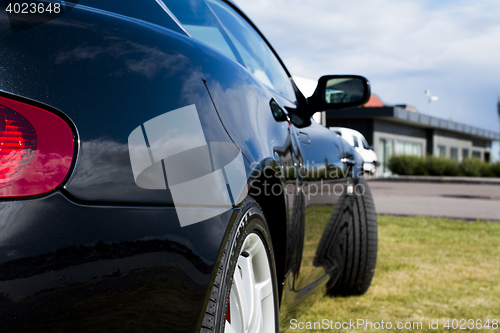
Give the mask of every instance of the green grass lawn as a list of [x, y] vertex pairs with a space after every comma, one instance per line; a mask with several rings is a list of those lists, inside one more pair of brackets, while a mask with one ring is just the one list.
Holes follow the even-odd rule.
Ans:
[[[339, 329], [343, 332], [405, 332], [409, 331], [436, 332], [461, 331], [476, 332], [500, 332], [500, 223], [484, 222], [468, 222], [422, 217], [379, 216], [379, 248], [376, 272], [369, 291], [361, 297], [341, 298], [325, 297], [306, 313], [297, 319], [298, 322], [321, 322], [324, 318], [336, 322], [347, 322], [361, 319], [374, 323], [391, 322], [394, 327], [398, 322], [422, 322], [422, 329], [368, 329], [364, 326], [357, 329]], [[453, 319], [475, 319], [474, 327], [481, 321], [483, 325], [488, 321], [490, 328], [466, 329], [472, 322], [467, 322], [462, 330], [444, 327], [449, 318], [449, 325], [461, 326], [465, 321], [452, 323]], [[324, 329], [289, 329], [284, 332], [324, 332]], [[429, 319], [439, 324], [439, 329], [429, 329]], [[498, 323], [495, 330], [493, 323], [494, 319]]]

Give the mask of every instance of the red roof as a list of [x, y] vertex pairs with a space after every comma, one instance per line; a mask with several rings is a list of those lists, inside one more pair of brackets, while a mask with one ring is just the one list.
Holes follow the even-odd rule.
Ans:
[[369, 101], [363, 106], [365, 107], [383, 107], [384, 105], [380, 99], [375, 95], [372, 94], [370, 97]]

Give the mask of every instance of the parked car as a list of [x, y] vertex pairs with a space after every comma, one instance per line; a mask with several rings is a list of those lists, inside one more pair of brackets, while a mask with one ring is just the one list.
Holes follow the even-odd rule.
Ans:
[[[4, 332], [276, 332], [309, 305], [315, 294], [358, 295], [367, 291], [374, 273], [377, 249], [376, 216], [370, 191], [360, 172], [363, 160], [356, 151], [328, 129], [310, 121], [316, 111], [350, 107], [367, 102], [370, 92], [368, 80], [356, 75], [331, 75], [320, 77], [315, 94], [306, 98], [298, 89], [280, 58], [257, 28], [230, 0], [195, 0], [117, 1], [77, 0], [60, 2], [45, 1], [23, 13], [23, 5], [8, 0], [0, 12], [1, 59], [0, 86], [0, 331]], [[326, 92], [336, 91], [334, 99], [324, 97]]]
[[347, 128], [341, 127], [330, 127], [330, 130], [336, 133], [349, 143], [361, 156], [363, 160], [363, 171], [372, 174], [376, 174], [377, 168], [380, 164], [378, 161], [377, 156], [372, 147], [368, 145], [368, 144], [364, 136], [359, 132], [355, 130]]

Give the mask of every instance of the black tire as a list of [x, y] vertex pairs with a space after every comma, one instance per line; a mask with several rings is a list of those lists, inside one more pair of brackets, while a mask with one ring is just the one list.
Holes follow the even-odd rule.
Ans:
[[270, 234], [264, 215], [260, 207], [254, 199], [247, 197], [242, 204], [241, 210], [232, 229], [225, 247], [224, 253], [220, 263], [202, 324], [201, 333], [211, 333], [215, 332], [220, 333], [224, 332], [228, 302], [233, 281], [234, 274], [239, 256], [242, 255], [241, 250], [243, 244], [246, 238], [251, 234], [257, 234], [262, 241], [266, 250], [271, 273], [274, 303], [275, 327], [274, 332], [279, 332], [279, 305], [275, 261]]
[[[368, 290], [374, 275], [376, 265], [378, 236], [377, 233], [377, 219], [372, 195], [365, 179], [362, 178], [354, 188], [354, 194], [345, 197], [344, 213], [348, 213], [347, 223], [344, 224], [342, 235], [343, 240], [341, 241], [343, 249], [341, 252], [340, 275], [330, 281], [327, 287], [328, 294], [334, 296], [349, 296], [362, 295]], [[336, 219], [337, 217], [331, 216]]]

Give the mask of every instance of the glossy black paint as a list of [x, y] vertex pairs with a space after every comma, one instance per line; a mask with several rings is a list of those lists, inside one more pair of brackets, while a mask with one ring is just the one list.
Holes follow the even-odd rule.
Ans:
[[[154, 2], [138, 11], [138, 3], [108, 2], [85, 0], [64, 15], [36, 27], [13, 33], [4, 10], [0, 14], [0, 92], [44, 104], [63, 112], [75, 125], [79, 140], [78, 155], [73, 172], [61, 188], [48, 195], [27, 200], [0, 201], [0, 327], [2, 332], [69, 331], [141, 331], [195, 332], [199, 329], [224, 244], [238, 211], [238, 207], [204, 222], [181, 228], [176, 215], [170, 190], [145, 190], [135, 185], [126, 141], [132, 130], [144, 122], [168, 111], [195, 103], [207, 141], [235, 143], [245, 157], [250, 192], [263, 208], [271, 231], [281, 289], [281, 319], [285, 321], [323, 291], [326, 281], [335, 276], [335, 263], [320, 259], [315, 251], [321, 239], [303, 243], [318, 227], [326, 230], [327, 219], [316, 225], [318, 209], [328, 216], [343, 202], [342, 193], [311, 196], [311, 188], [323, 183], [345, 189], [346, 184], [355, 182], [362, 163], [360, 158], [346, 142], [327, 129], [309, 120], [310, 106], [292, 81], [297, 97], [291, 100], [266, 87], [238, 63], [190, 37]], [[347, 167], [342, 158], [356, 159], [355, 169]], [[275, 195], [270, 189], [275, 184], [283, 190]], [[278, 108], [284, 113], [276, 117]]]
[[[213, 266], [217, 259], [227, 225], [236, 211], [231, 211], [191, 228], [180, 228], [174, 223], [178, 217], [172, 207], [123, 207], [80, 205], [68, 200], [62, 193], [55, 193], [47, 197], [26, 201], [2, 203], [0, 210], [0, 245], [0, 270], [1, 302], [0, 321], [6, 330], [11, 328], [15, 331], [33, 331], [30, 322], [41, 322], [52, 327], [56, 330], [79, 325], [91, 319], [102, 325], [108, 316], [119, 316], [119, 311], [133, 311], [138, 318], [153, 320], [151, 311], [156, 311], [157, 304], [146, 302], [142, 305], [128, 304], [127, 297], [139, 297], [152, 293], [151, 286], [163, 294], [170, 304], [178, 304], [189, 310], [182, 322], [176, 321], [175, 309], [165, 307], [161, 312], [160, 320], [169, 331], [190, 332], [195, 330], [198, 323], [196, 314], [203, 308], [206, 288], [210, 281]], [[106, 306], [106, 313], [101, 313], [90, 308], [93, 303]], [[61, 311], [71, 311], [74, 316], [61, 318]], [[139, 325], [125, 317], [119, 320], [127, 320], [126, 325]], [[124, 302], [125, 309], [119, 307], [116, 301]], [[89, 317], [78, 319], [77, 312]]]

